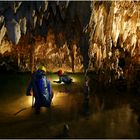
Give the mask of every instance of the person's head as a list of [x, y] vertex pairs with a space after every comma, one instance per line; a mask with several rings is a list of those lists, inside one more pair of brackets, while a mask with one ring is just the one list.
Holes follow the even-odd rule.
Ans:
[[62, 70], [60, 70], [57, 72], [58, 76], [62, 76], [63, 74]]
[[45, 67], [41, 65], [41, 67], [40, 65], [38, 69], [43, 71], [46, 72], [46, 68]]

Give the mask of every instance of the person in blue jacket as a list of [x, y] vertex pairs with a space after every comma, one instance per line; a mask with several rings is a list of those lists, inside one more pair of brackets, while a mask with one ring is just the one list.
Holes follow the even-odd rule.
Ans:
[[59, 83], [69, 84], [72, 83], [72, 78], [62, 72], [62, 70], [59, 70], [57, 73], [59, 77], [59, 80], [58, 81], [54, 81], [54, 82]]
[[36, 112], [36, 113], [40, 113], [40, 107], [50, 107], [52, 101], [53, 95], [53, 93], [50, 82], [46, 76], [46, 68], [44, 66], [40, 66], [38, 70], [33, 74], [30, 82], [27, 88], [26, 94], [27, 96], [31, 96], [31, 89], [33, 92], [33, 96], [35, 97], [35, 101], [34, 105]]

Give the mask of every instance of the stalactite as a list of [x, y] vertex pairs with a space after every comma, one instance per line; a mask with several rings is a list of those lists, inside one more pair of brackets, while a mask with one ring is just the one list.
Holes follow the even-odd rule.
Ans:
[[42, 1], [42, 8], [43, 12], [47, 11], [48, 5], [48, 1]]
[[[54, 50], [50, 48], [44, 52], [48, 53], [49, 49], [53, 52], [54, 51], [66, 50], [67, 46], [71, 43], [75, 44], [80, 51], [79, 55], [82, 54], [82, 56], [73, 61], [83, 61], [84, 72], [91, 68], [97, 71], [101, 69], [114, 69], [116, 61], [123, 54], [127, 52], [130, 54], [130, 58], [132, 59], [139, 55], [140, 47], [139, 39], [140, 37], [140, 20], [139, 16], [140, 6], [140, 2], [131, 0], [129, 1], [100, 1], [84, 2], [64, 1], [66, 2], [58, 1], [51, 1], [29, 2], [0, 2], [0, 10], [1, 14], [0, 19], [0, 43], [4, 42], [2, 38], [7, 39], [6, 36], [7, 34], [9, 40], [16, 44], [22, 39], [23, 35], [27, 35], [30, 31], [34, 36], [35, 38], [39, 35], [46, 37], [49, 29], [52, 29], [54, 36], [52, 40], [46, 41], [46, 45], [52, 44], [51, 47], [54, 47]], [[55, 58], [59, 58], [60, 53], [55, 52], [51, 57], [49, 52], [49, 58], [53, 58], [52, 56], [55, 56]], [[62, 54], [62, 58], [66, 57], [70, 60], [70, 57], [67, 55]], [[115, 52], [119, 49], [119, 54], [117, 59], [115, 53]], [[111, 61], [110, 65], [105, 65], [105, 61]], [[65, 49], [62, 47], [67, 44]], [[68, 61], [68, 66], [72, 64], [69, 64], [70, 61]], [[79, 63], [79, 67], [83, 66]], [[136, 63], [139, 63], [138, 58]], [[74, 64], [74, 69], [76, 68]], [[70, 51], [70, 48], [67, 49]]]
[[18, 44], [19, 40], [21, 36], [21, 33], [20, 26], [16, 20], [15, 22], [14, 18], [12, 21], [7, 22], [7, 26], [8, 36], [11, 41], [15, 44]]
[[4, 37], [6, 32], [6, 28], [5, 25], [3, 25], [0, 31], [0, 45]]
[[20, 20], [20, 26], [21, 34], [22, 32], [25, 36], [27, 29], [27, 21], [25, 17], [24, 18]]
[[[106, 57], [108, 57], [109, 52], [112, 51], [112, 45], [114, 45], [116, 47], [120, 46], [121, 47], [130, 51], [131, 51], [131, 57], [134, 53], [134, 51], [136, 47], [136, 44], [138, 36], [137, 29], [139, 25], [138, 23], [139, 17], [138, 19], [139, 11], [140, 10], [138, 10], [140, 6], [132, 1], [128, 2], [120, 2], [116, 1], [118, 2], [110, 2], [110, 7], [108, 11], [107, 10], [106, 6], [107, 2], [93, 2], [92, 5], [92, 12], [89, 24], [90, 36], [90, 47], [92, 47], [94, 43], [96, 43], [98, 47], [103, 46], [103, 48], [106, 48]], [[99, 51], [97, 55], [101, 57], [103, 57], [102, 53]], [[120, 40], [118, 45], [117, 43], [118, 37]], [[99, 61], [99, 57], [98, 57], [96, 61]], [[129, 49], [127, 48], [129, 45]]]
[[56, 15], [56, 3], [54, 1], [50, 3], [52, 10], [54, 15]]
[[[118, 2], [120, 1], [113, 1], [109, 3], [108, 8], [107, 7], [107, 2], [100, 2], [94, 1], [96, 2], [92, 2], [91, 7], [92, 12], [91, 15], [88, 29], [90, 33], [90, 40], [89, 38], [90, 44], [89, 49], [90, 63], [91, 67], [88, 69], [94, 70], [100, 73], [99, 76], [99, 81], [102, 80], [102, 81], [105, 85], [109, 83], [109, 82], [113, 82], [113, 77], [118, 79], [122, 72], [126, 79], [131, 81], [134, 77], [129, 78], [128, 74], [127, 69], [134, 71], [135, 67], [139, 64], [139, 58], [138, 54], [136, 59], [136, 54], [140, 53], [138, 42], [137, 43], [139, 36], [139, 12], [140, 6], [137, 2], [131, 1], [124, 2], [124, 1]], [[120, 61], [124, 61], [124, 66], [120, 67]], [[117, 77], [114, 72], [115, 70], [118, 75]], [[132, 66], [131, 64], [135, 63], [136, 64]], [[116, 55], [117, 50], [118, 54]], [[93, 67], [94, 64], [94, 69]]]

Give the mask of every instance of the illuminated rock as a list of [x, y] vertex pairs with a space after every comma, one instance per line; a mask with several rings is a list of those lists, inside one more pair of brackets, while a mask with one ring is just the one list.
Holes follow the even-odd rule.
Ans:
[[15, 14], [21, 5], [23, 3], [18, 1], [17, 2], [13, 2], [12, 4], [12, 8]]
[[0, 54], [4, 54], [6, 52], [11, 52], [12, 46], [11, 48], [11, 44], [7, 41], [2, 41], [0, 48]]
[[4, 20], [4, 16], [0, 16], [0, 25], [3, 24]]
[[48, 6], [48, 1], [42, 1], [42, 11], [45, 12], [47, 10]]
[[[125, 50], [127, 50], [131, 53], [132, 57], [134, 54], [134, 50], [135, 50], [138, 37], [138, 33], [137, 30], [139, 26], [139, 12], [140, 6], [138, 2], [134, 2], [130, 1], [124, 2], [125, 1], [120, 2], [116, 1], [118, 2], [111, 2], [108, 6], [108, 8], [106, 8], [107, 2], [92, 2], [92, 11], [90, 20], [89, 24], [90, 36], [90, 46], [91, 48], [95, 42], [100, 50], [100, 45], [102, 46], [101, 49], [106, 48], [106, 58], [110, 56], [108, 54], [110, 50], [111, 52], [113, 46], [118, 47], [120, 47], [119, 46]], [[97, 55], [100, 56], [100, 61], [103, 61], [103, 53], [105, 53], [105, 52], [101, 51], [99, 51]], [[95, 51], [93, 55], [96, 53]], [[99, 57], [97, 58], [99, 61]], [[102, 55], [99, 54], [101, 53]]]
[[3, 25], [0, 31], [0, 45], [2, 41], [2, 40], [4, 37], [6, 32], [6, 28], [5, 25]]
[[22, 18], [20, 22], [20, 26], [21, 34], [22, 32], [25, 36], [27, 29], [27, 21], [25, 17], [23, 19]]
[[[28, 42], [32, 42], [31, 36], [36, 39], [38, 34], [38, 36], [48, 37], [49, 28], [51, 29], [54, 35], [54, 39], [50, 41], [44, 41], [47, 45], [51, 42], [53, 47], [57, 50], [57, 48], [66, 50], [63, 47], [66, 42], [69, 50], [72, 50], [74, 45], [77, 47], [76, 51], [79, 50], [83, 58], [77, 56], [73, 56], [78, 58], [73, 61], [83, 61], [84, 68], [87, 69], [88, 67], [89, 59], [94, 59], [95, 62], [90, 62], [90, 66], [94, 63], [94, 66], [97, 70], [102, 69], [106, 69], [105, 62], [107, 60], [115, 61], [116, 59], [115, 51], [118, 50], [118, 57], [125, 55], [126, 51], [130, 54], [130, 58], [134, 57], [139, 54], [140, 46], [140, 18], [139, 12], [140, 8], [140, 4], [138, 1], [134, 1], [129, 1], [94, 1], [90, 2], [82, 1], [47, 1], [9, 2], [0, 2], [0, 40], [0, 44], [3, 39], [6, 33], [8, 34], [8, 39], [12, 41], [14, 44], [18, 44], [20, 39], [24, 34], [27, 38]], [[46, 47], [46, 50], [43, 50], [47, 53], [49, 49], [52, 49], [51, 54], [56, 60], [60, 53], [54, 53], [52, 48]], [[66, 55], [70, 61], [68, 61], [70, 67], [71, 56], [70, 56]], [[110, 64], [111, 69], [116, 64]], [[63, 59], [66, 54], [62, 54]], [[78, 67], [82, 67], [80, 63]], [[70, 52], [70, 55], [74, 52]], [[50, 55], [49, 58], [53, 58]], [[31, 35], [30, 37], [29, 32]]]

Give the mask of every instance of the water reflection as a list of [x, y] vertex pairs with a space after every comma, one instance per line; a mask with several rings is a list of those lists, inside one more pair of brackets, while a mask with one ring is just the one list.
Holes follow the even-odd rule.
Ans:
[[[106, 97], [102, 96], [94, 95], [92, 104], [90, 104], [91, 111], [92, 113], [90, 117], [89, 118], [89, 123], [90, 121], [89, 128], [92, 130], [88, 133], [92, 133], [92, 136], [95, 138], [137, 138], [140, 136], [139, 133], [139, 128], [136, 121], [137, 115], [133, 113], [133, 109], [132, 109], [130, 104], [125, 101], [121, 101], [121, 98], [116, 99], [108, 98], [108, 101]], [[109, 107], [109, 106], [111, 101], [112, 105], [112, 106]], [[123, 98], [122, 100], [124, 100]], [[87, 123], [86, 121], [85, 123]], [[97, 131], [98, 129], [98, 133]], [[108, 96], [109, 98], [109, 95]], [[97, 133], [94, 133], [95, 132]]]
[[[31, 126], [36, 126], [42, 130], [38, 136], [42, 136], [42, 138], [52, 138], [60, 134], [56, 134], [61, 126], [68, 123], [70, 130], [70, 138], [140, 138], [140, 127], [138, 123], [140, 119], [140, 99], [139, 95], [135, 95], [132, 93], [117, 93], [113, 91], [106, 92], [100, 93], [91, 93], [89, 99], [88, 103], [90, 115], [86, 116], [81, 115], [83, 104], [84, 98], [83, 87], [82, 83], [74, 83], [65, 89], [64, 85], [55, 85], [57, 84], [52, 85], [54, 90], [54, 97], [52, 106], [51, 110], [43, 108], [41, 113], [39, 117], [35, 116], [32, 109], [32, 97], [26, 97], [25, 94], [26, 85], [27, 80], [25, 80], [25, 83], [20, 84], [20, 87], [18, 88], [17, 84], [22, 82], [22, 77], [19, 77], [17, 81], [15, 79], [15, 83], [9, 82], [9, 84], [3, 93], [1, 93], [5, 95], [5, 98], [0, 97], [0, 113], [4, 116], [0, 118], [0, 123], [4, 123], [3, 127], [0, 127], [0, 132], [2, 132], [5, 137], [9, 134], [5, 133], [9, 130], [11, 131], [8, 133], [13, 133], [20, 138], [21, 131], [24, 125], [24, 130], [22, 133], [24, 137], [28, 135], [32, 138], [36, 137], [36, 131]], [[16, 124], [10, 125], [14, 116], [14, 123], [17, 122], [17, 118], [24, 120], [19, 122]], [[28, 134], [24, 131], [32, 128], [32, 135]], [[14, 114], [24, 108], [28, 108], [15, 115]], [[14, 129], [18, 129], [18, 132], [15, 132]], [[12, 88], [12, 94], [9, 92]], [[7, 121], [8, 117], [12, 119]], [[49, 133], [46, 133], [46, 129], [47, 129]]]

